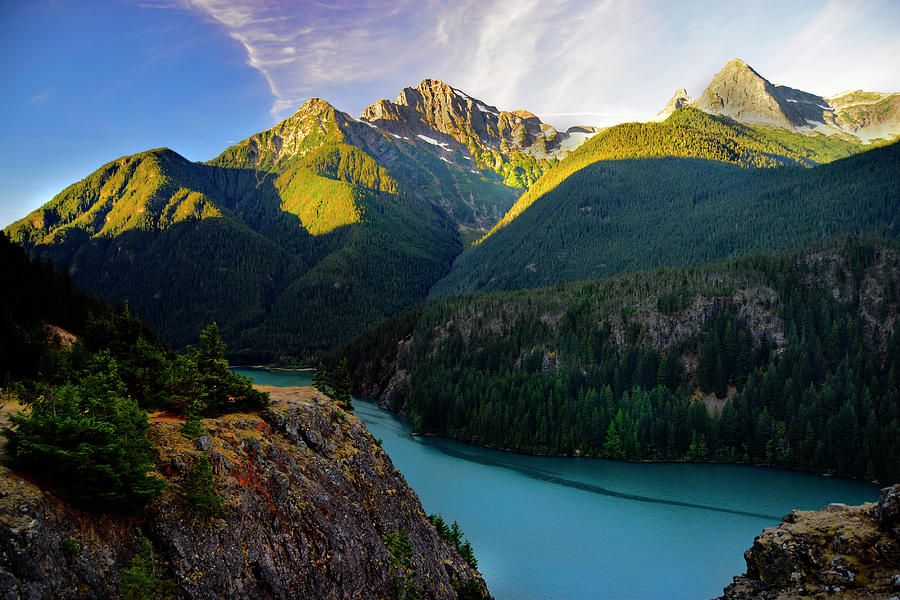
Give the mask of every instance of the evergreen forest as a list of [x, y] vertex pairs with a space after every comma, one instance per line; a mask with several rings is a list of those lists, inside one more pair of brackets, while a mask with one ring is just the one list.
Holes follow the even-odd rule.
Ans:
[[537, 200], [510, 223], [458, 257], [450, 274], [433, 286], [431, 296], [478, 290], [502, 290], [539, 287], [563, 281], [575, 281], [640, 269], [704, 264], [765, 251], [785, 250], [834, 235], [860, 234], [897, 238], [895, 218], [900, 186], [900, 146], [896, 143], [814, 168], [784, 166], [772, 169], [748, 169], [718, 161], [689, 158], [630, 159], [595, 162], [579, 170]]
[[[757, 255], [711, 266], [659, 269], [533, 290], [446, 297], [379, 326], [350, 345], [375, 351], [350, 356], [355, 380], [381, 381], [379, 389], [366, 389], [411, 418], [418, 431], [525, 453], [594, 456], [634, 460], [691, 460], [765, 464], [888, 482], [900, 479], [900, 328], [895, 326], [900, 307], [900, 245], [872, 238], [849, 237], [822, 242], [801, 250]], [[382, 353], [392, 346], [399, 349], [387, 361]]]
[[154, 456], [147, 434], [149, 428], [148, 411], [164, 411], [177, 415], [211, 415], [260, 409], [268, 404], [268, 396], [252, 388], [251, 381], [230, 371], [225, 355], [225, 346], [214, 323], [200, 332], [200, 345], [177, 354], [169, 351], [143, 322], [131, 314], [127, 304], [113, 311], [103, 301], [76, 289], [66, 275], [55, 273], [48, 264], [32, 260], [3, 234], [0, 238], [0, 267], [6, 280], [17, 282], [0, 290], [0, 306], [3, 310], [0, 362], [5, 389], [1, 401], [5, 405], [13, 396], [25, 409], [10, 415], [10, 425], [1, 432], [7, 438], [6, 453], [13, 466], [50, 486], [59, 496], [77, 503], [110, 510], [134, 510], [147, 504], [162, 492], [164, 481], [154, 475]]
[[700, 158], [734, 164], [745, 167], [768, 168], [786, 165], [814, 166], [850, 156], [868, 148], [859, 142], [853, 142], [834, 136], [810, 135], [774, 129], [757, 129], [737, 122], [725, 116], [712, 115], [691, 107], [681, 107], [662, 122], [642, 122], [626, 123], [610, 127], [581, 145], [553, 170], [534, 183], [491, 230], [488, 236], [503, 228], [525, 211], [530, 205], [578, 171], [599, 161], [667, 157]]

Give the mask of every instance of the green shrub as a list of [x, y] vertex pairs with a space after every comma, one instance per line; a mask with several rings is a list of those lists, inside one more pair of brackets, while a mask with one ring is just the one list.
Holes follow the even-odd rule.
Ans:
[[123, 571], [123, 579], [119, 586], [119, 593], [127, 600], [154, 600], [171, 597], [176, 587], [175, 581], [163, 577], [160, 562], [155, 556], [151, 542], [145, 537], [141, 537], [140, 548], [133, 558], [129, 567]]
[[390, 562], [396, 570], [395, 581], [398, 600], [417, 600], [421, 599], [421, 593], [415, 583], [417, 573], [413, 560], [413, 550], [408, 535], [404, 530], [386, 535], [382, 538], [387, 549], [391, 553]]
[[29, 413], [18, 413], [10, 418], [11, 426], [2, 431], [9, 441], [7, 448], [13, 466], [49, 483], [61, 497], [80, 503], [112, 509], [133, 509], [143, 507], [157, 497], [165, 486], [165, 482], [147, 473], [153, 468], [153, 453], [146, 435], [149, 425], [147, 414], [130, 398], [124, 397], [124, 385], [118, 375], [117, 363], [107, 351], [94, 356], [86, 370], [81, 373], [80, 383], [44, 388], [44, 392], [32, 399]]
[[197, 460], [193, 468], [187, 472], [181, 486], [184, 497], [191, 509], [192, 514], [205, 522], [224, 513], [224, 499], [216, 493], [214, 482], [214, 474], [207, 453], [203, 453]]

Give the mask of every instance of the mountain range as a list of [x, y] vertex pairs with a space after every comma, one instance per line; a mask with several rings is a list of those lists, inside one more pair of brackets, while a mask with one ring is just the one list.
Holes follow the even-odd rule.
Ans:
[[865, 92], [860, 90], [845, 92], [828, 98], [782, 85], [774, 85], [741, 60], [736, 59], [728, 62], [697, 99], [691, 99], [685, 89], [678, 90], [656, 117], [661, 121], [683, 106], [691, 106], [711, 114], [723, 115], [745, 124], [838, 136], [869, 142], [878, 139], [889, 140], [900, 134], [900, 93]]
[[[856, 163], [835, 171], [799, 168], [776, 175], [752, 175], [758, 167], [813, 166], [860, 153], [879, 127], [895, 136], [895, 95], [856, 94], [855, 99], [878, 98], [879, 118], [869, 117], [854, 138], [848, 119], [862, 110], [847, 97], [832, 121], [846, 128], [827, 137], [812, 127], [797, 126], [797, 114], [784, 111], [800, 103], [800, 92], [769, 84], [743, 63], [731, 61], [697, 102], [675, 99], [676, 110], [662, 122], [625, 124], [609, 128], [575, 127], [560, 132], [526, 110], [504, 111], [438, 80], [426, 79], [419, 86], [402, 90], [395, 101], [377, 100], [357, 119], [314, 97], [286, 120], [231, 147], [206, 163], [190, 162], [169, 149], [152, 150], [110, 162], [5, 230], [15, 242], [69, 273], [75, 283], [116, 303], [125, 300], [171, 344], [182, 347], [206, 324], [216, 320], [236, 359], [250, 362], [303, 361], [433, 294], [472, 289], [516, 271], [519, 281], [498, 284], [501, 289], [614, 272], [612, 267], [563, 268], [548, 280], [555, 263], [521, 259], [531, 243], [555, 253], [553, 239], [573, 239], [587, 218], [604, 222], [616, 217], [607, 209], [642, 210], [615, 198], [659, 194], [670, 171], [675, 190], [691, 184], [677, 173], [681, 165], [701, 179], [706, 196], [693, 202], [712, 215], [709, 225], [715, 229], [716, 206], [729, 204], [728, 188], [741, 197], [739, 211], [772, 195], [844, 174], [860, 199], [853, 222], [810, 228], [804, 240], [831, 234], [863, 232], [894, 235], [892, 219], [876, 213], [895, 199], [865, 169], [891, 167], [894, 154], [863, 154]], [[691, 262], [737, 255], [757, 247], [733, 243], [730, 251], [692, 256]], [[680, 260], [675, 254], [666, 261], [620, 262], [615, 269], [645, 268]], [[795, 222], [814, 222], [806, 200], [791, 213]], [[578, 207], [574, 221], [556, 205], [561, 195]], [[678, 221], [685, 215], [660, 205], [659, 220]], [[772, 222], [764, 220], [746, 222], [745, 237]], [[698, 159], [697, 163], [658, 162], [668, 156]], [[505, 238], [503, 230], [526, 213], [535, 216], [517, 224]], [[640, 159], [624, 165], [585, 169], [623, 159]], [[537, 214], [550, 215], [553, 231], [546, 230]], [[599, 247], [594, 239], [581, 236], [580, 245]], [[569, 248], [566, 260], [570, 263], [580, 255]], [[762, 97], [764, 110], [749, 110]], [[466, 249], [488, 233], [486, 241]]]

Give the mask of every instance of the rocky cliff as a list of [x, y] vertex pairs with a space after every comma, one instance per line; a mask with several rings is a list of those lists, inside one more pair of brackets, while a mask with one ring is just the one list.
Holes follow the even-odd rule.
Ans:
[[747, 572], [726, 588], [720, 600], [748, 600], [752, 599], [783, 600], [801, 598], [883, 599], [900, 597], [900, 484], [883, 490], [877, 503], [851, 507], [841, 504], [830, 505], [819, 511], [792, 511], [778, 527], [768, 528], [754, 540], [753, 546], [745, 554]]
[[360, 118], [400, 139], [423, 141], [446, 151], [445, 160], [491, 170], [503, 176], [506, 184], [517, 187], [527, 187], [553, 164], [548, 161], [561, 158], [599, 130], [592, 127], [577, 127], [561, 132], [526, 110], [506, 111], [475, 98], [439, 80], [427, 79], [414, 88], [404, 88], [393, 103], [383, 98], [365, 109]]
[[663, 108], [657, 115], [656, 120], [663, 121], [669, 117], [673, 113], [680, 108], [685, 106], [689, 106], [692, 101], [685, 88], [677, 90]]
[[437, 132], [465, 146], [473, 146], [479, 150], [488, 149], [508, 153], [516, 151], [539, 158], [557, 157], [565, 152], [561, 145], [569, 136], [568, 132], [560, 132], [527, 110], [508, 111], [499, 109], [435, 79], [426, 79], [415, 88], [406, 88], [400, 92], [395, 102], [380, 100], [366, 109], [361, 118], [395, 133], [406, 135], [432, 135]]
[[[208, 434], [192, 442], [179, 434], [180, 422], [160, 416], [154, 419], [150, 435], [157, 452], [157, 466], [169, 484], [162, 496], [140, 515], [109, 515], [69, 505], [26, 478], [0, 466], [0, 598], [115, 598], [125, 570], [133, 562], [141, 537], [147, 537], [175, 586], [174, 597], [198, 599], [239, 598], [398, 598], [397, 580], [415, 584], [423, 598], [455, 599], [464, 588], [464, 597], [488, 596], [482, 580], [440, 536], [428, 520], [416, 496], [359, 419], [308, 388], [272, 388], [273, 405], [259, 414], [235, 414], [203, 421]], [[181, 492], [181, 483], [202, 454], [209, 457], [216, 491], [224, 500], [224, 514], [204, 523], [192, 515]], [[395, 533], [407, 533], [412, 550], [411, 562], [401, 568], [383, 538]]]

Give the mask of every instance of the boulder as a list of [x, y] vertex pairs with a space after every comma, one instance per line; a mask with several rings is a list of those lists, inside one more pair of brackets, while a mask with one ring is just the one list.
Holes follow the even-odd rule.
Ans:
[[881, 527], [886, 530], [889, 530], [900, 524], [900, 484], [896, 484], [882, 489], [876, 508], [876, 516]]

